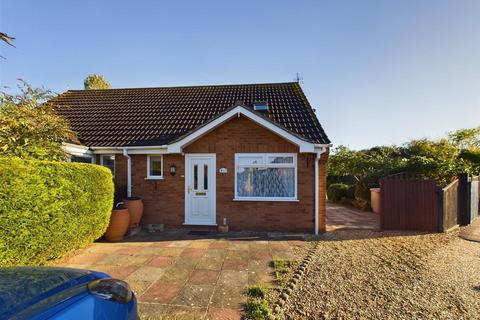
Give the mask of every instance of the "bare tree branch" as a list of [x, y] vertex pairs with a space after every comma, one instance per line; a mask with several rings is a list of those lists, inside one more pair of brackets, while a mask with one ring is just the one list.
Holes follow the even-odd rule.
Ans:
[[0, 33], [0, 40], [3, 41], [9, 45], [13, 47], [16, 47], [10, 42], [16, 39], [15, 38], [8, 35], [8, 34], [1, 32]]

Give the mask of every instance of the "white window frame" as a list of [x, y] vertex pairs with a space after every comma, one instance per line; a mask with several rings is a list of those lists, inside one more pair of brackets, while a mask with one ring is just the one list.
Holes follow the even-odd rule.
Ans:
[[[297, 153], [236, 153], [234, 167], [235, 165], [234, 175], [235, 173], [234, 182], [234, 201], [298, 201], [297, 184], [298, 178]], [[294, 191], [294, 197], [244, 197], [238, 196], [237, 189], [237, 172], [240, 167], [246, 168], [249, 167], [277, 168], [294, 168], [295, 172]], [[263, 157], [263, 164], [259, 165], [239, 165], [239, 157]], [[287, 163], [267, 164], [267, 157], [293, 157], [293, 164]]]
[[112, 176], [115, 177], [116, 165], [116, 159], [115, 154], [100, 154], [100, 165], [104, 166], [108, 168], [104, 163], [103, 157], [114, 157], [113, 162], [114, 160]]
[[[153, 154], [151, 155], [147, 155], [147, 177], [146, 179], [156, 180], [160, 180], [163, 179], [164, 166], [163, 155]], [[161, 175], [151, 175], [150, 173], [150, 169], [151, 157], [160, 157], [161, 161]]]

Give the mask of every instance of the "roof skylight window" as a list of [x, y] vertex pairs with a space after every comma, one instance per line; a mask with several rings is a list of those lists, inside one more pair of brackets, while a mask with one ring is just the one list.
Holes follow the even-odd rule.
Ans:
[[255, 102], [254, 105], [254, 110], [257, 111], [261, 111], [265, 112], [268, 111], [269, 108], [267, 103], [265, 102]]

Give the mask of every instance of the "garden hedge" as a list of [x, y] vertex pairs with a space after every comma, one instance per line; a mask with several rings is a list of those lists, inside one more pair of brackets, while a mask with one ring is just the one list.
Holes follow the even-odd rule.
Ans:
[[341, 201], [345, 199], [350, 199], [350, 200], [354, 199], [354, 194], [352, 186], [346, 184], [340, 183], [333, 183], [328, 186], [327, 191], [327, 195], [328, 199], [332, 201], [337, 202]]
[[27, 265], [43, 265], [68, 253], [84, 246], [101, 237], [108, 225], [113, 204], [114, 187], [110, 171], [106, 168], [95, 165], [79, 163], [55, 162], [32, 160], [23, 160], [16, 158], [0, 158], [0, 266]]

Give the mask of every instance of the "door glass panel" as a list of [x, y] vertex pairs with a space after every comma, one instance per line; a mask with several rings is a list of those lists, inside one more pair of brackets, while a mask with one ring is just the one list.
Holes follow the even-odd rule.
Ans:
[[194, 166], [194, 184], [193, 188], [194, 190], [198, 190], [198, 166], [196, 163]]
[[208, 165], [206, 164], [204, 164], [204, 190], [208, 190]]

